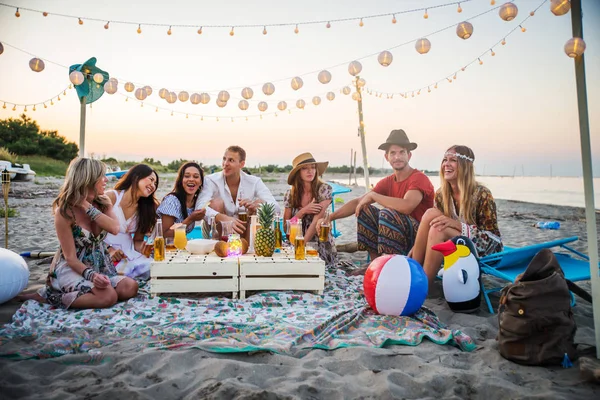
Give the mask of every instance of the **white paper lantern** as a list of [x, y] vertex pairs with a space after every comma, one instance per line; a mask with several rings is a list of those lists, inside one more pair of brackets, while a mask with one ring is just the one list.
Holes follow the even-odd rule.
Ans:
[[127, 92], [133, 92], [133, 91], [135, 88], [134, 84], [130, 82], [127, 82], [124, 87]]
[[312, 99], [312, 103], [316, 106], [318, 106], [321, 102], [321, 98], [318, 96], [314, 96]]
[[45, 66], [45, 65], [44, 61], [38, 58], [32, 58], [29, 62], [29, 66], [32, 71], [36, 72], [40, 72], [44, 70]]
[[103, 74], [98, 72], [93, 75], [93, 79], [95, 83], [100, 84], [104, 81], [104, 76]]
[[222, 108], [226, 106], [227, 105], [227, 101], [223, 101], [219, 99], [217, 99], [216, 104], [220, 107]]
[[147, 96], [150, 96], [151, 95], [153, 91], [152, 87], [151, 87], [147, 85], [143, 87], [146, 92]]
[[582, 55], [586, 48], [586, 44], [582, 38], [575, 37], [568, 40], [565, 45], [564, 48], [565, 53], [571, 58], [575, 58]]
[[141, 88], [137, 88], [135, 92], [135, 96], [138, 100], [143, 101], [147, 96], [145, 89]]
[[189, 98], [189, 93], [185, 91], [181, 91], [178, 95], [178, 99], [182, 102], [186, 102]]
[[347, 95], [351, 93], [351, 88], [347, 86], [346, 86], [342, 89], [342, 93], [345, 95]]
[[335, 93], [333, 92], [328, 92], [326, 95], [326, 97], [329, 101], [333, 101], [335, 98]]
[[197, 93], [193, 93], [190, 97], [190, 102], [195, 105], [199, 104], [201, 100], [200, 95]]
[[552, 13], [557, 16], [561, 16], [569, 12], [571, 5], [569, 0], [551, 0], [550, 8]]
[[69, 78], [72, 84], [75, 85], [81, 85], [84, 81], [84, 76], [82, 72], [78, 71], [73, 71], [69, 74]]
[[505, 21], [512, 21], [517, 15], [518, 14], [518, 10], [517, 6], [513, 3], [505, 3], [500, 7], [499, 12], [499, 16]]
[[354, 92], [352, 95], [352, 99], [356, 101], [359, 101], [357, 100], [361, 99], [361, 97], [359, 93], [358, 92]]
[[230, 94], [226, 91], [220, 91], [217, 98], [222, 102], [226, 102], [225, 103], [230, 99]]
[[360, 88], [364, 87], [366, 84], [366, 83], [365, 79], [361, 78], [356, 82], [356, 85]]
[[353, 61], [349, 64], [348, 68], [348, 72], [353, 76], [355, 76], [359, 74], [362, 70], [362, 64], [358, 61]]
[[248, 100], [252, 98], [253, 96], [253, 90], [249, 87], [243, 88], [241, 94], [244, 99]]
[[274, 85], [272, 83], [268, 82], [269, 83], [265, 83], [262, 88], [263, 93], [268, 96], [272, 95], [274, 93], [275, 89]]
[[382, 51], [378, 56], [378, 61], [381, 65], [385, 67], [389, 66], [392, 62], [393, 60], [393, 56], [391, 52], [387, 51]]
[[331, 74], [329, 71], [325, 70], [324, 70], [320, 72], [319, 71], [318, 78], [319, 82], [323, 84], [326, 84], [330, 82], [331, 80]]
[[118, 86], [116, 82], [111, 79], [104, 84], [104, 91], [107, 93], [112, 95], [113, 94], [117, 92], [117, 90]]
[[161, 88], [159, 91], [159, 96], [161, 99], [165, 99], [165, 98], [169, 92], [166, 88]]
[[417, 51], [421, 54], [425, 54], [428, 53], [431, 47], [431, 42], [426, 38], [421, 38], [416, 41], [415, 47]]
[[470, 22], [465, 21], [460, 23], [457, 26], [456, 33], [460, 38], [465, 40], [471, 37], [473, 32], [473, 26]]
[[202, 93], [200, 96], [200, 100], [202, 104], [206, 104], [209, 103], [210, 99], [210, 95], [207, 93]]
[[242, 110], [244, 111], [248, 109], [249, 108], [249, 104], [248, 101], [244, 100], [240, 100], [238, 104], [238, 107]]
[[287, 107], [287, 103], [284, 101], [280, 101], [277, 106], [277, 107], [280, 111], [284, 111]]
[[262, 112], [266, 111], [268, 107], [268, 104], [266, 102], [262, 102], [262, 101], [258, 103], [258, 109]]
[[291, 80], [291, 86], [293, 89], [294, 90], [298, 90], [303, 87], [303, 81], [300, 77], [296, 77]]
[[170, 92], [166, 95], [165, 100], [170, 104], [172, 104], [176, 102], [177, 100], [177, 94], [174, 92]]
[[297, 108], [302, 109], [304, 109], [305, 105], [305, 101], [301, 99], [299, 100], [297, 100], [296, 104]]

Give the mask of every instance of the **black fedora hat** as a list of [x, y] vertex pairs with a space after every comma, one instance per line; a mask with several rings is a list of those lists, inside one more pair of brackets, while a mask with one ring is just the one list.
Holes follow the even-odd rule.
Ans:
[[377, 148], [387, 151], [391, 145], [397, 145], [406, 148], [409, 152], [417, 148], [417, 144], [410, 141], [407, 136], [404, 130], [399, 129], [397, 130], [392, 130], [385, 143], [382, 144]]

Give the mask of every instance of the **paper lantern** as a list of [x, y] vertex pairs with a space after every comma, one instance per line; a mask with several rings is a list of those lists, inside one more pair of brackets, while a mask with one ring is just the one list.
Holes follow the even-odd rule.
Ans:
[[366, 83], [365, 79], [361, 78], [356, 81], [356, 83], [357, 87], [361, 88], [365, 86], [366, 84]]
[[500, 7], [499, 12], [499, 16], [505, 21], [512, 21], [517, 15], [518, 14], [518, 10], [517, 6], [513, 3], [505, 3]]
[[302, 109], [304, 109], [305, 105], [305, 101], [301, 99], [299, 100], [297, 100], [296, 104], [297, 108]]
[[3, 54], [4, 50], [4, 45], [3, 47], [2, 43], [0, 43], [0, 55]]
[[386, 67], [390, 65], [392, 63], [393, 57], [392, 53], [388, 51], [384, 51], [380, 53], [378, 57], [378, 61], [382, 66]]
[[147, 96], [145, 89], [141, 88], [137, 88], [135, 92], [135, 96], [138, 100], [143, 101]]
[[410, 316], [417, 312], [425, 301], [428, 291], [428, 279], [421, 265], [413, 259], [400, 255], [384, 255], [373, 260], [366, 272], [363, 283], [365, 297], [368, 303], [375, 312], [382, 315], [399, 316]]
[[326, 84], [330, 82], [331, 80], [331, 74], [329, 71], [325, 70], [324, 70], [320, 72], [319, 71], [318, 78], [319, 82], [323, 84]]
[[172, 104], [176, 102], [177, 100], [177, 96], [175, 92], [170, 92], [166, 95], [165, 100], [170, 104]]
[[568, 40], [565, 45], [564, 48], [565, 53], [571, 58], [575, 58], [582, 55], [586, 48], [586, 44], [582, 38], [575, 37]]
[[200, 96], [200, 100], [202, 104], [206, 104], [209, 103], [210, 99], [210, 95], [207, 93], [202, 93]]
[[284, 101], [280, 101], [277, 106], [277, 107], [280, 111], [284, 111], [287, 107], [287, 103]]
[[244, 99], [248, 100], [252, 98], [253, 96], [253, 90], [249, 87], [243, 88], [241, 94]]
[[348, 69], [349, 73], [353, 76], [355, 76], [359, 74], [362, 70], [362, 66], [360, 62], [358, 61], [353, 61], [349, 64]]
[[147, 96], [150, 96], [152, 94], [153, 90], [150, 86], [147, 85], [143, 88], [146, 92]]
[[28, 266], [24, 259], [16, 253], [0, 247], [0, 267], [1, 271], [0, 276], [0, 304], [1, 304], [13, 298], [23, 291], [27, 287], [29, 279], [29, 271]]
[[38, 58], [32, 58], [29, 62], [29, 66], [32, 71], [36, 72], [40, 72], [44, 70], [45, 66], [44, 61]]
[[342, 89], [342, 93], [345, 95], [347, 95], [351, 93], [351, 88], [347, 86], [346, 86]]
[[569, 12], [570, 8], [571, 8], [570, 1], [568, 0], [551, 0], [550, 7], [552, 13], [557, 16], [561, 16]]
[[269, 83], [265, 83], [262, 88], [263, 93], [268, 96], [272, 95], [274, 93], [275, 89], [274, 85], [272, 83], [268, 82]]
[[352, 95], [352, 99], [356, 101], [360, 100], [361, 98], [360, 94], [358, 92], [354, 92]]
[[185, 91], [181, 91], [178, 95], [178, 99], [182, 102], [186, 102], [189, 98], [189, 93]]
[[222, 102], [226, 102], [225, 103], [230, 99], [230, 94], [226, 91], [220, 91], [217, 98]]
[[268, 104], [265, 102], [262, 101], [258, 103], [258, 109], [262, 112], [266, 111], [268, 107]]
[[201, 100], [200, 95], [197, 93], [193, 93], [190, 97], [190, 102], [195, 105], [199, 104]]
[[104, 84], [104, 91], [107, 93], [112, 95], [113, 94], [117, 92], [117, 90], [118, 86], [116, 82], [111, 79]]
[[293, 89], [294, 90], [298, 90], [303, 87], [303, 81], [300, 77], [296, 77], [291, 80], [291, 86]]
[[223, 101], [219, 99], [217, 99], [216, 104], [221, 108], [225, 107], [227, 105], [227, 101]]
[[103, 83], [104, 79], [104, 75], [103, 74], [98, 72], [93, 75], [93, 79], [95, 83], [99, 84]]
[[314, 96], [312, 99], [312, 103], [316, 106], [318, 106], [321, 102], [321, 98], [318, 96]]
[[248, 101], [244, 100], [240, 100], [238, 104], [238, 107], [242, 110], [244, 111], [248, 109], [249, 108], [249, 104]]
[[159, 91], [159, 96], [161, 99], [165, 99], [165, 98], [169, 92], [166, 88], [161, 88]]
[[418, 53], [423, 54], [424, 54], [428, 53], [431, 47], [431, 42], [426, 38], [421, 38], [416, 41], [415, 47]]
[[326, 97], [329, 101], [333, 101], [335, 98], [335, 93], [333, 92], [328, 92], [326, 95]]
[[76, 71], [72, 71], [69, 75], [69, 78], [72, 84], [75, 85], [81, 85], [84, 81], [84, 76], [82, 72], [75, 70]]
[[127, 92], [132, 92], [135, 88], [134, 84], [130, 82], [127, 82], [124, 87]]
[[459, 37], [465, 40], [471, 37], [473, 32], [473, 25], [470, 23], [466, 21], [459, 23], [457, 26], [456, 32]]

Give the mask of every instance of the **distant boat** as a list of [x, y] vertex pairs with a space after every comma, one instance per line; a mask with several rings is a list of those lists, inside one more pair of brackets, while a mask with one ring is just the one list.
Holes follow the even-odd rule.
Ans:
[[12, 164], [11, 162], [7, 161], [0, 160], [0, 171], [3, 171], [5, 168], [10, 174], [10, 179], [18, 181], [33, 181], [37, 173], [31, 169], [29, 164], [17, 164], [19, 163]]
[[113, 168], [109, 167], [108, 166], [105, 175], [110, 178], [113, 177], [117, 179], [120, 179], [123, 175], [127, 173], [128, 169], [123, 171], [117, 166]]

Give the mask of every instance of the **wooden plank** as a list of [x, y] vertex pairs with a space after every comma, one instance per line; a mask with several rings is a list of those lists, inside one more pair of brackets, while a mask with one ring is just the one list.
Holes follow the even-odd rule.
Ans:
[[239, 288], [239, 282], [237, 278], [230, 279], [151, 279], [151, 294], [166, 293], [191, 293], [214, 292], [237, 292]]
[[255, 277], [257, 278], [247, 277], [240, 280], [240, 290], [244, 291], [251, 290], [309, 290], [322, 291], [324, 287], [324, 276], [318, 276], [320, 277], [308, 278], [288, 278], [288, 279], [280, 277]]
[[263, 275], [324, 275], [325, 265], [324, 263], [287, 263], [283, 262], [271, 263], [248, 263], [242, 262], [240, 265], [240, 276]]
[[237, 278], [239, 272], [237, 264], [227, 263], [219, 264], [211, 263], [203, 264], [199, 263], [187, 264], [178, 263], [174, 264], [164, 263], [151, 263], [151, 277], [165, 277], [188, 276], [200, 276], [209, 277], [213, 276], [217, 277], [224, 276], [233, 276]]

